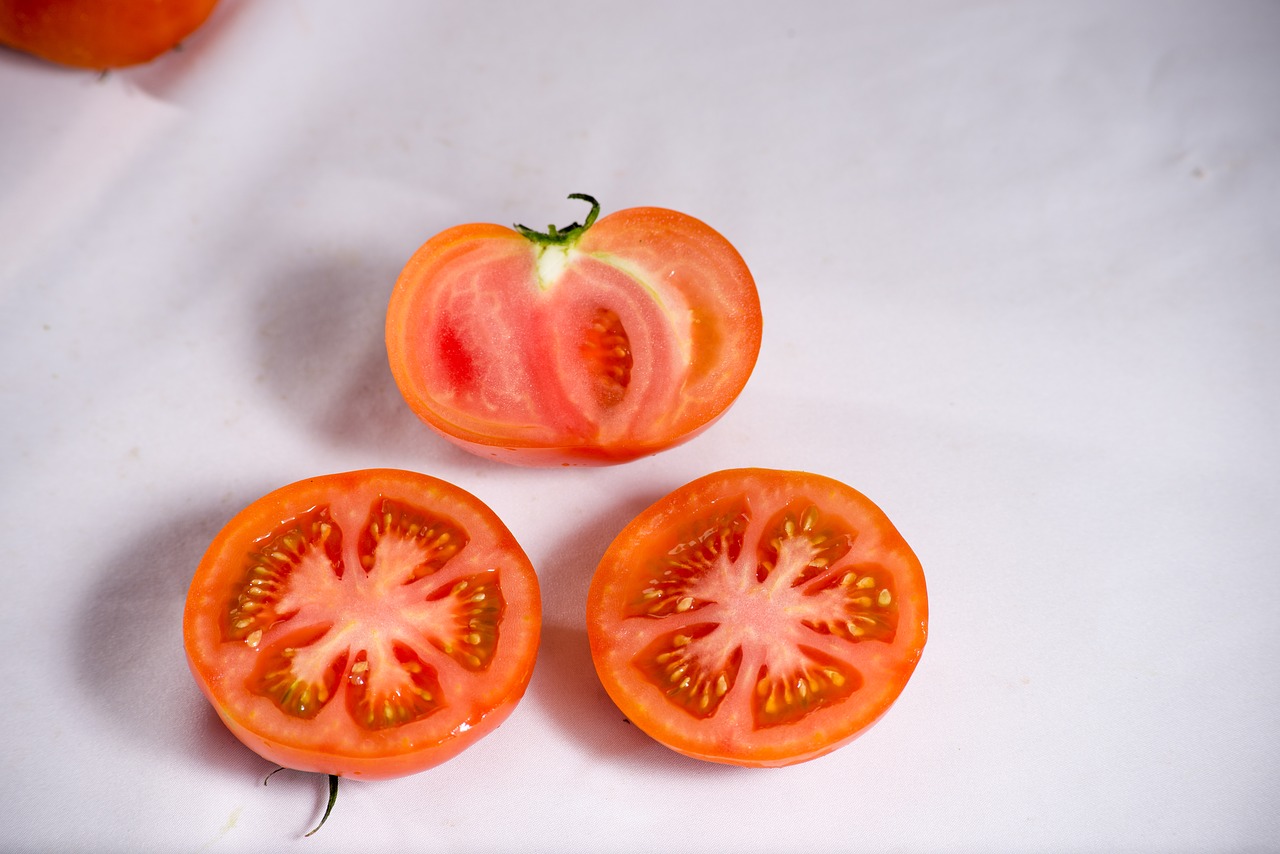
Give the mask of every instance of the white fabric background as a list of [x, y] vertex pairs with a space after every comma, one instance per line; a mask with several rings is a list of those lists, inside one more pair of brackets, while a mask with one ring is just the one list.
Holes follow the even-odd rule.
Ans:
[[[103, 78], [0, 51], [0, 648], [5, 654], [0, 720], [0, 850], [39, 850], [806, 851], [1270, 850], [1280, 834], [1279, 628], [1280, 6], [1273, 2], [1073, 2], [489, 4], [226, 0], [183, 51]], [[179, 619], [187, 581], [210, 538], [236, 510], [272, 488], [307, 476], [374, 465], [423, 470], [472, 490], [505, 519], [540, 570], [547, 627], [528, 697], [500, 730], [454, 761], [412, 779], [345, 786], [328, 826], [304, 843], [323, 806], [324, 782], [303, 774], [277, 774], [224, 731], [186, 673]], [[915, 677], [886, 719], [841, 752], [788, 770], [754, 771], [702, 764], [667, 751], [622, 722], [595, 679], [584, 638], [582, 604], [594, 564], [617, 529], [653, 499], [707, 471], [744, 465], [808, 469], [842, 479], [879, 502], [921, 556], [931, 586], [931, 640]], [[593, 193], [608, 211], [641, 204], [676, 208], [705, 220], [733, 240], [758, 277], [767, 328], [756, 374], [729, 415], [693, 444], [621, 468], [543, 471], [506, 468], [455, 451], [417, 422], [399, 398], [383, 359], [382, 314], [399, 267], [430, 234], [461, 221], [565, 223], [586, 213], [567, 193]]]

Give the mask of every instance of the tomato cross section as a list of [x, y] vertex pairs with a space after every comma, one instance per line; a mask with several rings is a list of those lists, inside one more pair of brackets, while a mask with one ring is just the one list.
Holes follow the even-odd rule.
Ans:
[[188, 656], [198, 682], [228, 726], [255, 750], [287, 767], [359, 776], [394, 776], [447, 759], [506, 715], [528, 684], [540, 622], [536, 577], [527, 558], [491, 510], [464, 491], [424, 475], [378, 470], [312, 479], [285, 488], [248, 507], [216, 538], [191, 585], [185, 619]]
[[928, 621], [924, 578], [917, 559], [881, 511], [864, 496], [836, 481], [807, 473], [737, 470], [711, 475], [682, 488], [645, 511], [619, 535], [599, 565], [588, 600], [588, 627], [595, 664], [608, 693], [634, 723], [666, 745], [699, 758], [749, 765], [787, 764], [821, 755], [853, 738], [878, 718], [898, 696], [922, 654]]

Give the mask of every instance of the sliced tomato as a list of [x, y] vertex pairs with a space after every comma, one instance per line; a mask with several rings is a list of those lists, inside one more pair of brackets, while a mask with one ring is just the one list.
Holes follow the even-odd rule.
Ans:
[[0, 42], [59, 64], [99, 70], [145, 63], [173, 48], [203, 24], [214, 8], [216, 0], [46, 0], [0, 0]]
[[659, 208], [634, 208], [595, 220], [599, 205], [588, 196], [574, 195], [594, 205], [584, 224], [543, 233], [483, 224], [456, 226], [428, 240], [409, 261], [394, 289], [387, 314], [386, 339], [391, 369], [407, 403], [423, 420], [457, 445], [481, 455], [525, 465], [607, 464], [651, 454], [693, 437], [714, 422], [739, 395], [754, 367], [761, 340], [760, 305], [754, 282], [740, 255], [722, 235], [693, 217]]
[[288, 768], [369, 779], [399, 776], [421, 771], [450, 758], [503, 721], [521, 697], [532, 673], [540, 629], [540, 597], [534, 568], [509, 531], [486, 505], [462, 489], [426, 475], [394, 470], [368, 470], [308, 479], [272, 492], [236, 515], [212, 542], [191, 583], [184, 615], [184, 643], [194, 679], [233, 734], [264, 758]]
[[717, 472], [682, 487], [644, 511], [621, 532], [604, 555], [590, 586], [587, 610], [588, 634], [595, 666], [606, 691], [630, 721], [667, 747], [700, 759], [749, 766], [782, 766], [818, 757], [850, 741], [882, 716], [902, 691], [921, 656], [927, 634], [927, 599], [923, 573], [917, 558], [883, 512], [866, 497], [838, 481], [809, 473], [745, 469]]

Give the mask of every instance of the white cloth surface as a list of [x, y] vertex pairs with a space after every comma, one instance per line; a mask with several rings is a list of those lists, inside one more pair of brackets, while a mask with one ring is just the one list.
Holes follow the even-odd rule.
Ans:
[[[1269, 850], [1280, 836], [1280, 518], [1280, 4], [1267, 2], [579, 3], [562, 4], [226, 0], [182, 49], [145, 66], [96, 76], [0, 50], [0, 533], [0, 648], [7, 652], [0, 715], [0, 849], [8, 851], [1080, 851]], [[455, 760], [414, 778], [345, 785], [327, 826], [303, 842], [323, 808], [323, 781], [272, 770], [224, 730], [186, 672], [180, 614], [190, 574], [211, 537], [236, 510], [273, 488], [315, 474], [375, 466], [423, 470], [471, 490], [503, 517], [538, 567], [546, 610], [543, 643], [530, 691], [506, 725]], [[702, 474], [736, 465], [804, 469], [842, 479], [880, 503], [921, 557], [929, 581], [931, 630], [923, 661], [895, 708], [862, 738], [830, 756], [785, 770], [755, 771], [703, 764], [668, 751], [624, 723], [594, 678], [582, 615], [591, 570], [615, 532], [653, 499]], [[565, 223], [586, 213], [568, 193], [592, 193], [608, 211], [641, 204], [675, 208], [703, 219], [733, 241], [757, 277], [766, 323], [756, 374], [727, 416], [695, 442], [623, 467], [545, 471], [503, 467], [454, 450], [417, 421], [398, 395], [386, 365], [381, 326], [391, 283], [421, 241], [458, 222]]]

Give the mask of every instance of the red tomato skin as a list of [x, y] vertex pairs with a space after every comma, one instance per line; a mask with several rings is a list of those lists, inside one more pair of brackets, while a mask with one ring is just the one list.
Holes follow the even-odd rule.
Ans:
[[[912, 675], [922, 655], [928, 632], [928, 606], [924, 577], [917, 558], [881, 510], [866, 497], [842, 483], [817, 474], [761, 469], [739, 469], [717, 472], [688, 483], [651, 505], [628, 524], [606, 551], [589, 588], [586, 610], [589, 644], [598, 675], [609, 697], [636, 727], [672, 751], [700, 760], [743, 767], [784, 767], [823, 757], [861, 736], [887, 713]], [[637, 564], [644, 552], [644, 542], [672, 524], [716, 500], [716, 484], [731, 481], [748, 482], [758, 480], [785, 491], [804, 482], [804, 491], [811, 495], [826, 492], [853, 496], [870, 518], [880, 526], [879, 534], [903, 560], [910, 591], [910, 612], [899, 628], [903, 636], [901, 657], [883, 670], [883, 677], [856, 715], [823, 731], [811, 732], [805, 722], [787, 725], [800, 735], [785, 745], [756, 745], [740, 733], [726, 731], [714, 742], [682, 729], [655, 693], [648, 698], [636, 690], [637, 681], [629, 663], [616, 666], [608, 665], [620, 626], [610, 615], [616, 600], [620, 569]]]
[[213, 10], [217, 0], [0, 0], [0, 43], [61, 65], [98, 70], [123, 67], [145, 63], [172, 49], [202, 25]]
[[[701, 312], [699, 330], [707, 328], [705, 352], [720, 350], [715, 359], [690, 366], [690, 385], [700, 383], [680, 400], [681, 413], [671, 425], [661, 425], [665, 413], [649, 413], [656, 424], [644, 435], [627, 435], [598, 441], [569, 434], [561, 442], [538, 439], [495, 423], [492, 430], [460, 424], [446, 417], [413, 365], [422, 358], [414, 306], [452, 256], [488, 241], [503, 242], [510, 253], [534, 256], [536, 245], [509, 227], [491, 224], [473, 224], [453, 227], [434, 236], [415, 252], [397, 281], [387, 313], [386, 343], [391, 370], [403, 397], [418, 417], [455, 446], [480, 456], [513, 465], [534, 467], [615, 465], [657, 453], [697, 437], [719, 420], [742, 391], [758, 356], [762, 331], [759, 300], [753, 279], [742, 258], [723, 236], [694, 217], [659, 208], [633, 208], [608, 214], [583, 233], [575, 248], [587, 253], [625, 253], [635, 245], [647, 264], [657, 264], [665, 244], [703, 259], [726, 282], [724, 294], [701, 293], [691, 286], [689, 298]], [[547, 395], [564, 394], [561, 389]]]
[[[184, 611], [183, 634], [187, 661], [195, 682], [222, 721], [241, 743], [268, 761], [287, 768], [366, 780], [390, 779], [417, 773], [448, 761], [507, 720], [522, 697], [532, 676], [541, 626], [541, 599], [531, 564], [512, 535], [482, 502], [454, 485], [422, 474], [373, 468], [308, 479], [275, 490], [244, 508], [216, 535], [196, 571]], [[248, 533], [298, 515], [300, 494], [314, 498], [313, 483], [322, 482], [330, 489], [357, 489], [361, 484], [380, 479], [434, 489], [479, 506], [479, 513], [489, 516], [499, 536], [492, 547], [524, 562], [527, 572], [519, 613], [509, 615], [505, 624], [520, 637], [504, 694], [488, 697], [484, 706], [474, 708], [464, 724], [436, 739], [405, 742], [403, 750], [370, 757], [291, 744], [286, 738], [273, 737], [270, 724], [256, 726], [235, 714], [227, 697], [242, 691], [243, 675], [218, 670], [210, 657], [208, 635], [217, 618], [209, 613], [212, 606], [221, 607], [226, 595], [220, 593], [225, 562], [242, 556]]]

